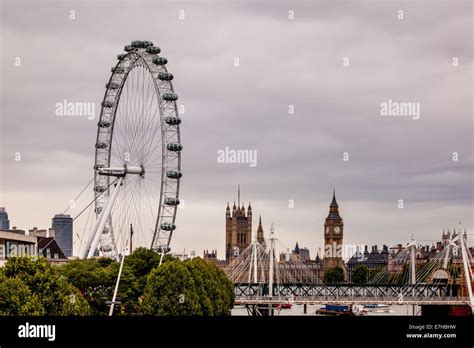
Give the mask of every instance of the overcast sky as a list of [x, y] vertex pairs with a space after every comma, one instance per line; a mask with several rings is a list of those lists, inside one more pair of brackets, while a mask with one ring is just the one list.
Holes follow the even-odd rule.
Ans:
[[[63, 211], [92, 176], [97, 119], [55, 116], [55, 104], [64, 100], [96, 103], [96, 116], [117, 53], [121, 53], [125, 44], [137, 39], [152, 40], [169, 60], [167, 67], [175, 76], [174, 87], [185, 110], [182, 127], [182, 169], [184, 173], [180, 197], [186, 202], [178, 211], [176, 231], [171, 245], [174, 251], [217, 249], [219, 258], [224, 257], [225, 205], [237, 199], [237, 184], [241, 185], [243, 202], [252, 201], [255, 231], [261, 213], [266, 235], [273, 221], [277, 236], [285, 247], [308, 246], [314, 258], [317, 248], [323, 246], [323, 227], [334, 187], [345, 226], [345, 244], [391, 244], [408, 242], [411, 236], [428, 243], [439, 238], [443, 228], [453, 228], [460, 222], [473, 234], [473, 37], [472, 1], [273, 1], [146, 2], [142, 1], [103, 2], [1, 1], [1, 34], [1, 206], [6, 206], [12, 225], [25, 229], [50, 227], [52, 215]], [[382, 117], [379, 106], [390, 99], [396, 102], [411, 102], [420, 104], [420, 117]], [[257, 165], [217, 163], [217, 152], [224, 148], [257, 150]], [[75, 224], [75, 232], [82, 234], [83, 217]], [[69, 212], [74, 216], [83, 207], [79, 204]], [[16, 152], [21, 153], [21, 161], [15, 161]], [[342, 160], [345, 152], [349, 153], [349, 161]], [[289, 114], [289, 105], [294, 105], [294, 114]], [[453, 152], [458, 153], [458, 161], [453, 161]], [[73, 9], [76, 19], [69, 19]], [[404, 208], [396, 206], [403, 199]]]

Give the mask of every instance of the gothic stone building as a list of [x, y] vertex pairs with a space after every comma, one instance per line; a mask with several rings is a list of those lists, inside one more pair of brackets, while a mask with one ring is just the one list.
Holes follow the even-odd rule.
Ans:
[[239, 256], [241, 252], [250, 245], [252, 238], [252, 210], [250, 202], [246, 212], [244, 204], [240, 205], [240, 201], [236, 207], [235, 201], [231, 212], [229, 205], [227, 203], [226, 214], [226, 261], [230, 262], [234, 258]]

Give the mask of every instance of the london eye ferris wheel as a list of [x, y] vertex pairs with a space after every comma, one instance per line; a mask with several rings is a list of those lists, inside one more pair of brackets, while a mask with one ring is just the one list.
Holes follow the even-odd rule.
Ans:
[[130, 236], [129, 230], [133, 229], [134, 245], [147, 246], [160, 253], [169, 252], [172, 234], [176, 227], [175, 221], [179, 199], [179, 191], [181, 174], [181, 151], [180, 126], [181, 122], [176, 105], [177, 96], [172, 85], [173, 75], [166, 70], [167, 59], [159, 55], [162, 50], [149, 41], [135, 41], [124, 47], [125, 52], [117, 56], [118, 62], [113, 69], [103, 98], [95, 145], [94, 186], [96, 223], [80, 253], [81, 258], [93, 256], [97, 250], [104, 256], [117, 257]]

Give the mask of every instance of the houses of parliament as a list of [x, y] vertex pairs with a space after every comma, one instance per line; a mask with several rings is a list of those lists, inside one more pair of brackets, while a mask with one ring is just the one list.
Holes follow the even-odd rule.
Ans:
[[[208, 251], [204, 251], [204, 259], [215, 263], [224, 266], [236, 258], [251, 244], [253, 236], [252, 232], [253, 216], [252, 208], [250, 201], [246, 209], [244, 202], [240, 203], [240, 187], [239, 185], [238, 192], [237, 205], [235, 201], [231, 207], [227, 202], [225, 217], [225, 260], [217, 260], [217, 250]], [[339, 207], [335, 195], [333, 191], [333, 196], [329, 208], [329, 213], [324, 224], [324, 238], [325, 242], [324, 255], [324, 263], [318, 255], [314, 261], [321, 270], [332, 267], [345, 265], [342, 258], [342, 249], [344, 230], [344, 225], [343, 220], [339, 213]], [[259, 221], [255, 237], [260, 244], [264, 243], [265, 239], [261, 216], [259, 216]], [[304, 250], [299, 248], [297, 242], [295, 248], [289, 258], [293, 260], [302, 260]], [[307, 261], [312, 262], [309, 259], [309, 250], [305, 249], [307, 252]]]

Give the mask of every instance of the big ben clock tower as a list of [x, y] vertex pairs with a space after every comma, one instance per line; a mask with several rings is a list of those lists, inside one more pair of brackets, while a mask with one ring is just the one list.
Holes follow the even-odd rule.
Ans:
[[325, 221], [324, 228], [325, 249], [324, 250], [324, 269], [326, 269], [338, 266], [343, 266], [342, 252], [343, 236], [343, 220], [339, 213], [339, 210], [334, 191], [329, 213]]

